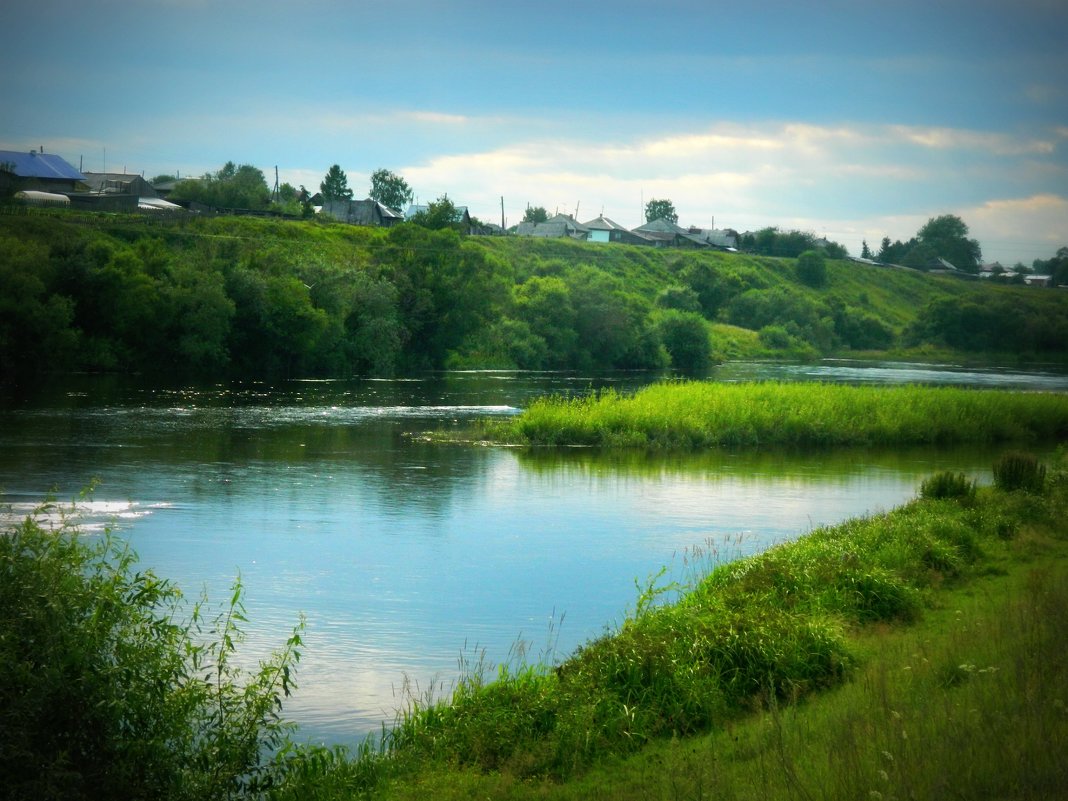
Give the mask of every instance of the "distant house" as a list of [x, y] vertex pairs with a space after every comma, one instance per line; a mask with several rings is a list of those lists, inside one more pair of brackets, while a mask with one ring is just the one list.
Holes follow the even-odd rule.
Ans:
[[691, 237], [696, 237], [704, 242], [711, 247], [720, 250], [732, 252], [736, 252], [738, 244], [738, 236], [737, 232], [731, 229], [704, 229], [696, 227], [690, 227], [687, 231]]
[[655, 241], [649, 237], [642, 234], [630, 231], [621, 225], [606, 217], [602, 214], [595, 219], [582, 224], [588, 231], [588, 241], [593, 242], [615, 243], [641, 245], [654, 245]]
[[363, 200], [323, 200], [321, 211], [342, 222], [358, 225], [380, 227], [390, 227], [404, 220], [404, 216], [399, 212], [389, 208], [378, 202], [370, 199]]
[[1053, 279], [1053, 275], [1024, 274], [1022, 279], [1027, 286], [1050, 287], [1054, 286]]
[[161, 196], [155, 187], [141, 176], [122, 173], [107, 173], [85, 172], [84, 174], [90, 192], [101, 194], [131, 194], [141, 198], [157, 198]]
[[33, 151], [26, 152], [0, 150], [0, 195], [9, 196], [21, 191], [33, 191], [51, 193], [61, 193], [83, 191], [87, 188], [85, 176], [58, 155], [44, 153], [42, 148], [41, 152]]
[[697, 249], [711, 247], [710, 243], [701, 236], [696, 234], [691, 234], [688, 229], [683, 228], [665, 219], [659, 219], [634, 229], [635, 233], [641, 234], [653, 240], [654, 244], [659, 247], [673, 247]]
[[580, 241], [585, 241], [589, 238], [590, 230], [569, 215], [563, 214], [558, 214], [544, 222], [539, 223], [529, 222], [523, 222], [519, 224], [516, 230], [517, 235], [547, 238], [569, 238]]
[[924, 269], [929, 273], [950, 275], [967, 280], [978, 280], [979, 276], [965, 271], [961, 270], [944, 258], [938, 257], [934, 257], [924, 264]]
[[73, 207], [87, 210], [131, 212], [138, 211], [179, 211], [182, 207], [163, 199], [156, 187], [139, 175], [123, 173], [102, 173], [86, 172], [85, 177], [89, 188], [89, 192], [70, 195]]

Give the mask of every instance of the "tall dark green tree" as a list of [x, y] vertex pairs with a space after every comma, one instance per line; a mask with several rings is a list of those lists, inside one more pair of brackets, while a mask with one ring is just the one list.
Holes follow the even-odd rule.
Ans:
[[660, 219], [664, 219], [672, 223], [677, 223], [678, 219], [678, 214], [671, 200], [667, 199], [651, 199], [646, 205], [645, 214], [646, 222], [653, 222]]
[[412, 201], [414, 194], [408, 183], [400, 176], [384, 168], [380, 168], [371, 174], [370, 198], [394, 210], [402, 211]]
[[918, 231], [917, 236], [920, 245], [931, 249], [936, 257], [947, 260], [960, 270], [974, 273], [978, 272], [982, 256], [980, 245], [977, 240], [968, 238], [969, 230], [961, 218], [954, 215], [943, 215], [931, 219]]
[[353, 191], [348, 187], [347, 178], [345, 173], [338, 164], [334, 164], [329, 169], [320, 186], [320, 190], [325, 200], [348, 200], [353, 198]]

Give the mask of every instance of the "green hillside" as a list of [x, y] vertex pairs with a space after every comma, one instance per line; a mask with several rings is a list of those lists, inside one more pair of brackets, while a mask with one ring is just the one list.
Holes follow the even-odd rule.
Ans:
[[469, 237], [407, 225], [385, 230], [326, 223], [230, 217], [166, 219], [57, 213], [0, 216], [0, 366], [6, 375], [32, 375], [45, 370], [177, 371], [192, 376], [256, 375], [261, 376], [392, 374], [427, 368], [484, 367], [535, 369], [701, 369], [713, 360], [732, 358], [814, 358], [822, 355], [876, 353], [921, 357], [1062, 360], [1068, 352], [1068, 292], [1004, 285], [831, 260], [815, 278], [797, 269], [800, 260], [512, 237]]

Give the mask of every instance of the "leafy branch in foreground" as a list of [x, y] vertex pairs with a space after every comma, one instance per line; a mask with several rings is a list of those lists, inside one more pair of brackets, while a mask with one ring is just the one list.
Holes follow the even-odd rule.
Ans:
[[302, 619], [283, 648], [247, 677], [234, 660], [245, 620], [240, 580], [227, 604], [206, 622], [204, 598], [193, 607], [191, 617], [183, 623], [182, 593], [174, 584], [138, 567], [135, 552], [108, 533], [97, 539], [86, 539], [65, 519], [54, 529], [43, 526], [43, 509], [0, 537], [0, 660], [8, 672], [0, 690], [0, 798], [70, 799], [75, 798], [222, 799], [254, 797], [279, 781], [281, 763], [271, 755], [286, 745], [292, 725], [281, 719], [282, 700], [294, 690], [292, 667], [300, 658]]

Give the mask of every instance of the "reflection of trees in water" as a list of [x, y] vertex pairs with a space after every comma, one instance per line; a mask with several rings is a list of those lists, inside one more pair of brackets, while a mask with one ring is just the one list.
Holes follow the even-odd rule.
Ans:
[[993, 448], [981, 446], [969, 446], [950, 449], [922, 447], [877, 450], [860, 448], [817, 450], [764, 449], [731, 451], [726, 449], [687, 453], [660, 453], [641, 451], [599, 451], [595, 449], [519, 450], [516, 456], [524, 469], [540, 474], [558, 474], [562, 477], [626, 477], [669, 480], [703, 478], [713, 481], [720, 479], [761, 482], [787, 478], [792, 482], [825, 484], [830, 481], [851, 481], [873, 473], [889, 473], [907, 477], [923, 477], [939, 469], [989, 469], [998, 452]]

